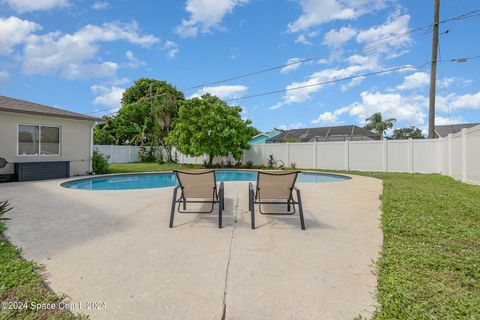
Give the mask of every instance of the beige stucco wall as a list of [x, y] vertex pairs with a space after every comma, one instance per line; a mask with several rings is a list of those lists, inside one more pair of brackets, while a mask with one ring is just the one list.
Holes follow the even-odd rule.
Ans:
[[[94, 123], [86, 121], [33, 115], [5, 112], [0, 112], [0, 156], [10, 162], [39, 161], [53, 161], [66, 160], [70, 161], [70, 175], [84, 175], [89, 169], [91, 133], [91, 128]], [[24, 124], [34, 124], [60, 126], [61, 144], [60, 156], [17, 156], [17, 128], [19, 123]], [[13, 164], [9, 163], [6, 168], [0, 169], [0, 174], [6, 174], [13, 173]]]

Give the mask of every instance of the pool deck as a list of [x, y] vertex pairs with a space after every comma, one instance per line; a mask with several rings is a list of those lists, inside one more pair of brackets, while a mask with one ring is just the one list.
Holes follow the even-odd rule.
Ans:
[[[315, 184], [298, 184], [302, 193], [307, 231], [300, 231], [298, 216], [278, 217], [257, 215], [257, 229], [251, 231], [246, 182], [225, 182], [225, 196], [224, 229], [217, 229], [217, 215], [176, 214], [175, 229], [167, 228], [173, 188], [109, 191], [69, 190], [60, 186], [64, 180], [0, 184], [0, 200], [9, 200], [14, 208], [8, 215], [6, 236], [16, 245], [23, 248], [23, 256], [46, 265], [46, 280], [54, 291], [68, 295], [73, 303], [83, 303], [80, 312], [90, 315], [93, 319], [351, 319], [358, 315], [371, 317], [376, 305], [374, 295], [376, 276], [374, 262], [378, 259], [382, 238], [380, 226], [380, 197], [383, 182], [372, 178], [353, 176], [352, 180]], [[104, 302], [107, 309], [85, 310], [86, 302]]]

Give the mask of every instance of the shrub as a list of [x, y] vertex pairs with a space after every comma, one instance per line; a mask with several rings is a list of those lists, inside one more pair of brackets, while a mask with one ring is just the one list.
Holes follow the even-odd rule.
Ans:
[[224, 165], [228, 168], [233, 168], [234, 164], [232, 160], [228, 159], [226, 162], [226, 165]]
[[247, 160], [245, 167], [249, 169], [253, 168], [253, 161], [249, 160], [248, 162]]
[[223, 168], [224, 166], [224, 164], [223, 160], [218, 162], [215, 164], [216, 169], [217, 168]]
[[241, 168], [243, 164], [242, 161], [237, 161], [235, 164], [235, 168]]
[[294, 162], [292, 162], [290, 166], [292, 169], [296, 169], [296, 163]]
[[109, 169], [109, 165], [106, 157], [97, 150], [93, 150], [92, 163], [92, 167], [93, 173], [98, 174], [103, 174], [108, 173]]
[[267, 166], [269, 169], [273, 169], [275, 167], [276, 163], [276, 161], [273, 154], [270, 154], [268, 158], [267, 165]]

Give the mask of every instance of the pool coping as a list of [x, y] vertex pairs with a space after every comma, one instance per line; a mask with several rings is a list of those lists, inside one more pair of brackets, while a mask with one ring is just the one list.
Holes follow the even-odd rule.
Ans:
[[[105, 174], [97, 175], [93, 175], [86, 177], [72, 177], [65, 181], [59, 184], [63, 188], [72, 190], [95, 191], [124, 191], [139, 190], [143, 190], [160, 189], [158, 188], [152, 188], [130, 189], [107, 189], [103, 190], [101, 189], [97, 190], [79, 189], [69, 188], [64, 185], [75, 181], [92, 180], [98, 178], [116, 176], [126, 176], [137, 175], [135, 176], [158, 174], [169, 174], [174, 173], [174, 170], [170, 170], [168, 171], [139, 172], [119, 173]], [[272, 170], [250, 169], [222, 168], [213, 168], [212, 171], [245, 171], [250, 172], [267, 171], [297, 171], [301, 173], [319, 174], [325, 176], [335, 177], [338, 178], [343, 178], [339, 181], [335, 181], [335, 183], [351, 180], [353, 178], [349, 175], [331, 173], [318, 171], [306, 170]], [[172, 188], [175, 186], [168, 186], [166, 187], [160, 187], [163, 188]], [[199, 170], [197, 169], [192, 169], [190, 170], [185, 170], [183, 171]], [[297, 182], [302, 184], [305, 182]]]

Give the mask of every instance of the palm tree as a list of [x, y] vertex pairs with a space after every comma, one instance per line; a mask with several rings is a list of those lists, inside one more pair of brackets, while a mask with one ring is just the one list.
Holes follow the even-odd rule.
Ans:
[[163, 94], [158, 96], [153, 102], [152, 109], [153, 114], [157, 120], [159, 126], [160, 132], [159, 137], [159, 142], [165, 151], [167, 156], [167, 162], [173, 162], [172, 151], [172, 146], [166, 142], [166, 138], [168, 137], [173, 124], [173, 120], [177, 115], [179, 109], [179, 105], [178, 92], [173, 88], [167, 88]]
[[131, 143], [135, 145], [140, 144], [140, 157], [141, 161], [145, 161], [145, 142], [147, 139], [147, 130], [148, 132], [147, 120], [145, 120], [143, 125], [141, 126], [136, 123], [133, 123], [133, 135], [131, 139]]
[[394, 118], [383, 120], [382, 114], [379, 112], [377, 112], [365, 120], [369, 123], [363, 127], [368, 130], [373, 131], [382, 139], [387, 130], [392, 128], [396, 119]]

